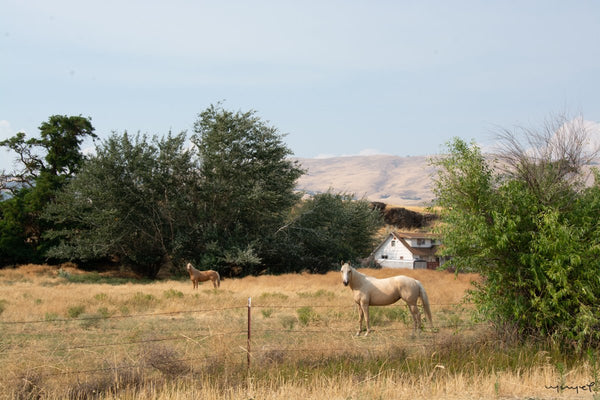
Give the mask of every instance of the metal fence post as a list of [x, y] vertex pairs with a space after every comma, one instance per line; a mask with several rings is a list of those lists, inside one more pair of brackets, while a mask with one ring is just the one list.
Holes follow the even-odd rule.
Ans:
[[248, 300], [248, 313], [247, 324], [248, 322], [247, 331], [247, 367], [249, 371], [251, 364], [251, 353], [250, 355], [251, 349], [251, 297], [249, 297]]

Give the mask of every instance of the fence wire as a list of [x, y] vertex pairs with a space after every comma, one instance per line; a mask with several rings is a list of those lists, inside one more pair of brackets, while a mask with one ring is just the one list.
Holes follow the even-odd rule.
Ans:
[[[276, 342], [277, 335], [304, 335], [309, 338], [318, 334], [330, 335], [353, 334], [353, 329], [338, 327], [313, 328], [309, 327], [299, 329], [266, 327], [261, 323], [252, 322], [252, 328], [234, 330], [212, 331], [208, 334], [187, 335], [180, 332], [175, 335], [146, 339], [138, 339], [76, 344], [54, 347], [37, 346], [26, 341], [14, 344], [6, 342], [6, 331], [15, 326], [38, 326], [47, 324], [66, 323], [99, 320], [118, 320], [196, 314], [205, 314], [233, 310], [246, 310], [250, 306], [230, 306], [213, 308], [107, 316], [89, 316], [78, 318], [67, 318], [38, 320], [0, 321], [0, 327], [3, 331], [3, 338], [0, 338], [0, 356], [23, 353], [25, 347], [29, 351], [56, 353], [68, 353], [76, 351], [90, 351], [96, 349], [135, 346], [144, 346], [156, 343], [185, 341], [194, 342], [205, 342], [213, 339], [236, 338], [239, 343], [235, 350], [223, 351], [216, 355], [205, 355], [193, 357], [170, 359], [168, 363], [208, 362], [221, 360], [225, 357], [248, 355], [248, 361], [255, 360], [258, 355], [267, 355], [276, 353], [313, 354], [348, 353], [370, 351], [385, 351], [389, 346], [364, 343], [348, 347], [308, 347], [295, 344], [286, 346]], [[64, 369], [47, 373], [43, 376], [74, 375], [104, 373], [130, 369], [156, 369], [158, 361], [153, 365], [135, 363], [86, 369]], [[446, 329], [465, 330], [489, 326], [487, 323], [481, 323], [457, 321], [456, 323], [450, 323], [434, 326], [433, 337], [411, 343], [402, 343], [402, 347], [426, 347], [435, 345], [435, 332]], [[255, 304], [250, 309], [292, 309], [296, 310], [304, 308], [345, 310], [356, 309], [355, 305], [342, 306], [336, 305], [297, 305]], [[377, 326], [372, 329], [373, 333], [405, 333], [413, 330], [411, 321], [410, 326], [388, 327]], [[465, 303], [442, 303], [429, 305], [433, 308], [438, 307], [459, 307], [465, 312]], [[50, 334], [65, 335], [69, 329], [46, 333]], [[49, 366], [40, 365], [30, 369], [39, 370]], [[40, 336], [45, 332], [35, 331]]]

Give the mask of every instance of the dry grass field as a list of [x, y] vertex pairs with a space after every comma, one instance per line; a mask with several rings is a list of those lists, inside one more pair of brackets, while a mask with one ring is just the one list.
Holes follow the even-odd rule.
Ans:
[[[0, 271], [0, 398], [15, 399], [140, 399], [351, 399], [592, 398], [590, 383], [596, 381], [599, 368], [595, 356], [573, 357], [535, 345], [514, 345], [498, 340], [486, 325], [472, 321], [470, 305], [462, 300], [476, 275], [432, 271], [362, 270], [367, 274], [382, 277], [403, 273], [419, 279], [427, 290], [432, 306], [435, 330], [427, 328], [417, 337], [411, 337], [411, 317], [404, 303], [371, 309], [374, 332], [369, 337], [356, 337], [357, 317], [350, 290], [342, 285], [338, 271], [322, 275], [296, 274], [225, 279], [217, 291], [207, 282], [195, 291], [187, 278], [145, 282], [113, 275], [83, 272], [69, 265], [58, 267], [29, 265]], [[252, 298], [250, 353], [248, 358], [248, 298]], [[551, 387], [566, 386], [560, 391]]]

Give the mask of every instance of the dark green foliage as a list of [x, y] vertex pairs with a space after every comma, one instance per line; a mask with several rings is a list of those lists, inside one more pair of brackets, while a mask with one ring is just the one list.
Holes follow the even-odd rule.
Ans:
[[60, 244], [49, 251], [49, 255], [57, 258], [84, 261], [112, 256], [116, 256], [139, 273], [151, 278], [155, 277], [161, 267], [173, 260], [178, 260], [182, 252], [194, 238], [195, 225], [199, 216], [195, 199], [198, 179], [196, 163], [192, 151], [184, 151], [185, 134], [149, 139], [145, 136], [138, 135], [133, 139], [126, 133], [120, 136], [115, 134], [98, 147], [96, 156], [91, 157], [80, 172], [46, 210], [46, 218], [62, 229], [55, 229], [48, 233], [48, 237], [60, 240]]
[[366, 200], [355, 200], [349, 195], [329, 193], [316, 195], [300, 204], [291, 215], [289, 223], [277, 232], [278, 248], [279, 253], [274, 256], [270, 264], [271, 272], [285, 272], [305, 270], [322, 273], [339, 266], [341, 260], [355, 260], [367, 256], [374, 248], [374, 235], [383, 224], [381, 214], [376, 210], [372, 209], [370, 203]]
[[77, 172], [84, 160], [84, 156], [80, 151], [80, 146], [86, 137], [95, 138], [94, 129], [89, 119], [79, 116], [66, 116], [54, 115], [40, 125], [40, 138], [27, 139], [24, 133], [20, 132], [13, 137], [0, 142], [0, 146], [6, 147], [16, 153], [18, 162], [16, 170], [8, 174], [3, 173], [0, 178], [0, 189], [3, 195], [9, 194], [0, 205], [0, 265], [29, 262], [39, 262], [45, 258], [45, 251], [54, 243], [43, 239], [43, 233], [49, 229], [49, 225], [39, 218], [43, 209], [54, 197], [56, 193]]
[[[535, 187], [521, 174], [502, 174], [494, 171], [477, 146], [456, 139], [449, 144], [449, 155], [436, 161], [439, 171], [435, 188], [438, 204], [443, 208], [441, 231], [446, 255], [452, 256], [451, 265], [459, 269], [479, 272], [484, 278], [472, 295], [482, 315], [496, 324], [499, 329], [515, 329], [522, 335], [544, 338], [548, 336], [565, 346], [584, 346], [600, 344], [600, 313], [596, 310], [600, 296], [600, 229], [598, 223], [600, 212], [600, 190], [598, 175], [594, 185], [585, 189], [576, 184], [569, 186], [567, 181], [557, 182], [537, 180]], [[552, 169], [554, 161], [547, 162], [547, 168]], [[536, 169], [543, 169], [543, 159]]]
[[26, 209], [26, 195], [31, 191], [23, 189], [12, 197], [4, 201], [0, 205], [1, 214], [0, 223], [0, 265], [4, 266], [8, 264], [25, 263], [34, 260], [31, 253], [35, 253], [35, 249], [27, 242], [27, 237], [25, 229], [28, 219], [28, 213]]
[[233, 113], [218, 106], [211, 106], [201, 113], [194, 127], [195, 135], [191, 140], [197, 145], [202, 162], [201, 169], [202, 183], [201, 198], [203, 218], [200, 222], [204, 245], [199, 249], [195, 258], [199, 264], [214, 268], [216, 263], [220, 271], [226, 275], [254, 272], [267, 249], [265, 245], [282, 224], [299, 197], [294, 191], [296, 182], [303, 172], [297, 163], [287, 159], [291, 152], [285, 145], [277, 129], [269, 125], [256, 116], [254, 111]]
[[[89, 120], [79, 117], [52, 117], [40, 127], [42, 138], [26, 140], [23, 133], [1, 143], [18, 153], [23, 164], [21, 170], [11, 176], [3, 175], [4, 181], [18, 182], [17, 186], [5, 186], [13, 194], [0, 205], [0, 263], [10, 263], [69, 260], [89, 264], [110, 260], [124, 264], [148, 278], [153, 278], [166, 266], [183, 275], [186, 261], [201, 269], [216, 269], [224, 276], [255, 274], [266, 270], [275, 273], [308, 270], [325, 273], [341, 261], [364, 257], [373, 249], [373, 233], [381, 226], [381, 215], [365, 200], [354, 201], [350, 196], [327, 193], [299, 203], [301, 194], [295, 191], [296, 181], [304, 172], [297, 162], [290, 159], [291, 152], [285, 145], [277, 129], [258, 118], [254, 112], [230, 112], [217, 105], [203, 111], [194, 125], [193, 148], [189, 149], [185, 133], [164, 138], [115, 134], [96, 146], [96, 154], [86, 158], [78, 150], [84, 136], [95, 137]], [[33, 149], [45, 150], [45, 157], [37, 156]]]

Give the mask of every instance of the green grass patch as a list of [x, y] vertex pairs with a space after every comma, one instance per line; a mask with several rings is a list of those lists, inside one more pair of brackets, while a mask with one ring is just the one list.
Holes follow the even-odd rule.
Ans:
[[319, 289], [319, 290], [312, 292], [299, 292], [297, 293], [298, 297], [303, 298], [323, 298], [332, 299], [335, 297], [335, 293], [324, 289]]
[[168, 290], [163, 292], [163, 297], [167, 299], [172, 299], [183, 298], [184, 296], [183, 292], [177, 290], [171, 289]]
[[309, 306], [305, 306], [297, 309], [296, 312], [298, 317], [298, 321], [299, 321], [301, 325], [306, 326], [311, 323], [313, 323], [320, 320], [319, 315], [315, 312], [313, 308]]
[[158, 301], [156, 297], [150, 294], [145, 294], [141, 292], [137, 292], [128, 302], [136, 311], [144, 311], [149, 309], [153, 307]]
[[108, 318], [112, 316], [114, 314], [110, 312], [107, 307], [101, 307], [97, 309], [97, 314], [103, 318]]
[[76, 318], [78, 317], [85, 312], [85, 306], [81, 305], [76, 305], [78, 306], [73, 306], [68, 308], [67, 312], [67, 316], [70, 318]]
[[271, 317], [273, 313], [273, 309], [268, 308], [266, 309], [261, 309], [261, 313], [264, 318], [269, 318]]
[[412, 319], [409, 313], [405, 307], [395, 306], [384, 306], [378, 307], [374, 306], [369, 308], [370, 323], [375, 326], [380, 325], [384, 325], [391, 322], [401, 322], [407, 325]]
[[294, 329], [295, 326], [298, 320], [296, 317], [289, 315], [283, 315], [285, 316], [281, 316], [279, 320], [284, 329], [290, 330]]
[[45, 313], [44, 320], [49, 322], [54, 321], [59, 319], [59, 315], [56, 313], [47, 313], [49, 312]]
[[95, 271], [86, 273], [77, 274], [73, 274], [61, 269], [58, 273], [58, 277], [63, 279], [71, 283], [94, 284], [98, 284], [121, 285], [129, 283], [134, 283], [138, 284], [151, 283], [152, 281], [148, 279], [141, 279], [127, 278], [104, 276]]
[[108, 300], [108, 295], [105, 293], [99, 293], [94, 296], [94, 298], [95, 300], [100, 301], [104, 301]]
[[278, 292], [264, 292], [259, 296], [259, 300], [266, 300], [264, 301], [271, 300], [276, 300], [281, 301], [286, 300], [290, 297], [282, 293]]

